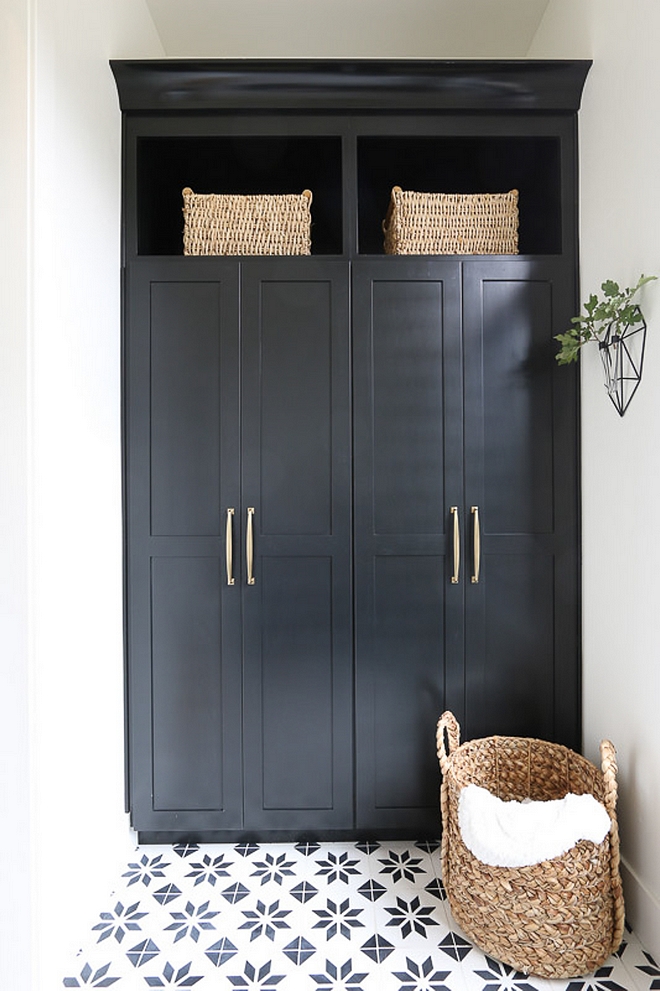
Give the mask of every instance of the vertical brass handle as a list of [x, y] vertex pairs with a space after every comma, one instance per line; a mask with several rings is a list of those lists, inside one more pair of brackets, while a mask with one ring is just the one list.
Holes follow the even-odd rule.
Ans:
[[449, 510], [453, 518], [453, 573], [451, 579], [451, 584], [456, 584], [459, 582], [460, 562], [460, 535], [458, 507], [454, 506]]
[[253, 507], [248, 507], [247, 512], [246, 550], [247, 570], [247, 585], [255, 585], [255, 579], [253, 573], [254, 543], [253, 526], [254, 515], [255, 511]]
[[479, 583], [480, 569], [481, 547], [481, 541], [479, 517], [479, 510], [477, 506], [471, 506], [471, 512], [473, 519], [473, 573], [470, 581], [474, 584]]
[[235, 580], [233, 576], [233, 519], [235, 511], [234, 508], [228, 508], [226, 520], [226, 563], [227, 585], [231, 586], [235, 584]]

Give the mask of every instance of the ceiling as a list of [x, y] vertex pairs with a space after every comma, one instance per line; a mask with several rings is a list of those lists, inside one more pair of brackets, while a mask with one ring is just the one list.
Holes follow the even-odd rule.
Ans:
[[146, 0], [167, 57], [190, 58], [241, 57], [264, 58], [324, 57], [329, 58], [524, 58], [550, 0]]

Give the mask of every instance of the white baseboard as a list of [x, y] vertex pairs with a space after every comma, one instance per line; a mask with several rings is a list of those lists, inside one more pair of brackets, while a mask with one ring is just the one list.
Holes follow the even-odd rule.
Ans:
[[627, 921], [648, 952], [653, 956], [656, 961], [660, 961], [660, 901], [648, 890], [639, 877], [626, 861], [622, 857], [621, 862], [621, 872]]

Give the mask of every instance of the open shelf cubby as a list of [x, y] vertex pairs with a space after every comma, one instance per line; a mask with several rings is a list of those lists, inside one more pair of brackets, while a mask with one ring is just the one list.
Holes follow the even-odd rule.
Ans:
[[139, 137], [137, 143], [137, 221], [138, 255], [182, 255], [182, 189], [188, 185], [197, 193], [270, 194], [300, 193], [305, 189], [312, 189], [312, 254], [341, 254], [343, 249], [342, 212], [342, 142], [339, 136], [242, 136], [170, 137]]
[[[187, 186], [199, 193], [269, 194], [298, 193], [307, 188], [312, 190], [312, 255], [342, 254], [344, 250], [342, 157], [344, 138], [340, 121], [335, 135], [235, 135], [138, 137], [136, 150], [137, 248], [139, 255], [182, 255], [182, 189]], [[559, 254], [562, 250], [562, 207], [561, 140], [555, 136], [440, 135], [357, 135], [354, 169], [357, 180], [355, 191], [357, 218], [357, 245], [348, 248], [350, 253], [383, 254], [383, 225], [393, 185], [420, 192], [473, 193], [498, 193], [519, 189], [519, 250], [521, 254]]]
[[562, 248], [560, 141], [556, 137], [538, 136], [360, 136], [357, 141], [358, 201], [358, 233], [360, 253], [383, 254], [382, 222], [385, 217], [392, 187], [398, 185], [404, 189], [430, 193], [503, 193], [515, 188], [519, 190], [519, 251], [524, 254], [559, 254]]

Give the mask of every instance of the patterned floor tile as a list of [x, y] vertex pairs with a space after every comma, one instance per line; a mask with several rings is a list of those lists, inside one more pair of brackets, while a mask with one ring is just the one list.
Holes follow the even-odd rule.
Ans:
[[642, 991], [646, 991], [650, 988], [655, 991], [660, 988], [660, 968], [651, 955], [647, 953], [634, 933], [626, 926], [622, 943], [616, 955], [621, 960], [633, 987]]
[[464, 977], [460, 970], [449, 965], [442, 956], [432, 945], [424, 947], [418, 944], [414, 948], [410, 947], [396, 950], [388, 960], [389, 968], [396, 982], [394, 986], [397, 991], [447, 991], [466, 991]]
[[406, 945], [412, 940], [422, 940], [426, 945], [437, 944], [448, 934], [449, 926], [443, 904], [423, 889], [409, 890], [402, 894], [389, 892], [374, 905], [377, 931], [384, 933], [397, 945]]
[[660, 969], [628, 929], [619, 953], [594, 974], [574, 981], [546, 981], [521, 974], [486, 956], [469, 941], [452, 916], [441, 881], [439, 845], [432, 843], [383, 843], [230, 844], [147, 846], [136, 849], [62, 980], [63, 988], [115, 988], [120, 991], [154, 988], [195, 988], [199, 991], [433, 991], [660, 991]]
[[[484, 954], [479, 951], [475, 951], [461, 965], [466, 981], [468, 991], [541, 991], [541, 983], [537, 977], [523, 974], [511, 967]], [[563, 989], [567, 988], [564, 982]]]

